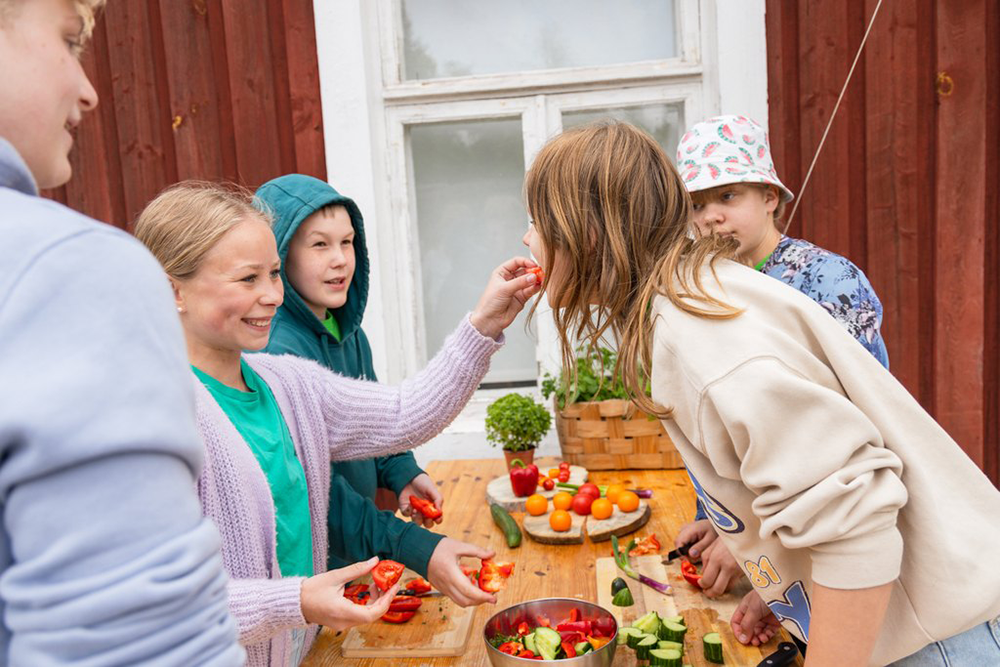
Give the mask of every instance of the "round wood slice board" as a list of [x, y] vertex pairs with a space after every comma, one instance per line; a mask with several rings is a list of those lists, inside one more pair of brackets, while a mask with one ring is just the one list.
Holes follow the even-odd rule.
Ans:
[[598, 520], [591, 516], [587, 516], [586, 531], [588, 536], [592, 542], [609, 541], [612, 535], [622, 536], [633, 532], [644, 526], [648, 521], [651, 515], [651, 508], [646, 500], [640, 499], [639, 508], [632, 512], [627, 513], [621, 512], [616, 506], [614, 513], [608, 519]]
[[[511, 486], [509, 475], [505, 474], [492, 480], [487, 486], [486, 495], [487, 504], [498, 504], [509, 512], [524, 512], [526, 498], [515, 496]], [[568, 483], [576, 485], [580, 485], [586, 482], [588, 478], [588, 471], [580, 466], [570, 465], [570, 477]], [[545, 491], [540, 485], [536, 491], [550, 500], [560, 490], [558, 486], [550, 491]], [[544, 478], [548, 468], [539, 471], [543, 474], [540, 479]], [[546, 529], [548, 525], [546, 516]]]
[[587, 517], [579, 515], [571, 511], [569, 513], [572, 519], [571, 527], [568, 531], [558, 532], [551, 529], [549, 522], [551, 511], [539, 516], [524, 515], [523, 526], [525, 533], [535, 541], [544, 544], [562, 545], [567, 544], [584, 544], [584, 524]]

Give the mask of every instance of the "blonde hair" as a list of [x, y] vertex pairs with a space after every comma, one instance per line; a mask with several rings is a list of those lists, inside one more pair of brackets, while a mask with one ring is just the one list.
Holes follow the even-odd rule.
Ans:
[[[96, 20], [97, 15], [106, 3], [106, 0], [72, 0], [75, 9], [82, 21], [82, 28], [80, 36], [82, 42], [86, 42], [91, 36]], [[17, 5], [29, 0], [0, 0], [0, 21], [5, 20], [11, 16], [17, 8]]]
[[691, 238], [692, 202], [677, 172], [658, 143], [642, 130], [624, 122], [608, 122], [571, 129], [548, 142], [539, 153], [525, 180], [526, 202], [546, 252], [544, 270], [551, 277], [555, 255], [560, 255], [559, 294], [553, 294], [553, 314], [559, 334], [564, 368], [575, 384], [575, 340], [583, 341], [592, 352], [609, 330], [617, 341], [619, 353], [613, 374], [621, 378], [631, 399], [642, 409], [665, 418], [671, 411], [653, 402], [646, 393], [651, 367], [652, 321], [649, 308], [655, 295], [663, 295], [683, 311], [702, 317], [721, 319], [734, 317], [741, 312], [707, 293], [702, 286], [700, 267], [736, 253], [737, 241], [713, 236], [702, 239]]
[[258, 219], [271, 226], [271, 215], [249, 190], [232, 184], [219, 184], [195, 181], [184, 181], [164, 190], [146, 206], [135, 222], [134, 235], [152, 252], [169, 276], [178, 279], [185, 279], [195, 274], [200, 267], [206, 255], [225, 234], [237, 225], [249, 219]]

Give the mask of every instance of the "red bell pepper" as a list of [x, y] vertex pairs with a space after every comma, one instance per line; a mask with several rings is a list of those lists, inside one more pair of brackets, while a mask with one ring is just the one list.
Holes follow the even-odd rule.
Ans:
[[593, 636], [610, 638], [614, 634], [616, 626], [616, 622], [614, 618], [610, 616], [597, 619], [593, 621]]
[[574, 646], [571, 644], [566, 642], [562, 642], [561, 645], [566, 654], [566, 658], [571, 658], [576, 657], [576, 652]]
[[569, 632], [560, 632], [561, 641], [569, 644], [574, 646], [580, 642], [584, 641], [585, 636], [579, 632], [571, 631]]
[[560, 623], [555, 629], [561, 633], [564, 632], [577, 632], [585, 635], [593, 633], [593, 622], [589, 620], [578, 620], [576, 621], [572, 621]]
[[525, 465], [521, 459], [515, 459], [511, 461], [510, 475], [512, 490], [515, 496], [520, 497], [526, 497], [534, 494], [538, 485], [539, 475], [539, 469], [533, 464]]
[[479, 572], [480, 571], [464, 565], [460, 565], [460, 568], [463, 574], [469, 578], [474, 585], [478, 585]]
[[536, 616], [536, 620], [538, 625], [544, 627], [550, 627], [550, 620], [545, 616], [540, 614]]
[[525, 648], [518, 652], [515, 657], [533, 659], [535, 658], [535, 654], [531, 651]]
[[683, 578], [696, 588], [701, 589], [700, 581], [702, 575], [698, 573], [697, 568], [694, 564], [686, 560], [681, 562], [681, 570]]
[[393, 598], [388, 611], [393, 612], [402, 612], [417, 611], [420, 607], [422, 603], [421, 599], [417, 597], [404, 595], [398, 595]]
[[523, 650], [523, 646], [518, 642], [509, 641], [503, 643], [496, 648], [502, 653], [516, 656], [519, 651]]
[[415, 614], [417, 612], [411, 611], [404, 611], [398, 612], [390, 611], [381, 617], [381, 620], [388, 623], [399, 624], [405, 623], [411, 619]]
[[517, 627], [517, 633], [520, 637], [529, 634], [529, 627], [527, 622], [522, 621]]
[[410, 592], [410, 594], [419, 596], [420, 595], [431, 592], [432, 588], [431, 584], [421, 577], [416, 577], [416, 578], [409, 580], [404, 584], [404, 588]]
[[400, 578], [405, 568], [403, 564], [390, 560], [381, 560], [375, 567], [372, 572], [373, 581], [378, 588], [384, 592], [389, 590]]
[[504, 581], [509, 577], [512, 572], [514, 564], [507, 562], [499, 563], [495, 562], [491, 559], [483, 559], [481, 569], [479, 573], [479, 586], [481, 590], [492, 593], [500, 591], [504, 586]]
[[441, 517], [443, 513], [433, 502], [411, 494], [409, 498], [411, 506], [422, 514], [425, 518], [432, 519], [437, 519]]

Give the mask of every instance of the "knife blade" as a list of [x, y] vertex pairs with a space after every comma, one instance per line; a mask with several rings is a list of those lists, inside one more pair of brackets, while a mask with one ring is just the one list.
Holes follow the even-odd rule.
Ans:
[[397, 595], [405, 595], [417, 597], [421, 598], [428, 597], [442, 597], [445, 595], [439, 591], [433, 591], [422, 593], [417, 593], [411, 590], [407, 589], [403, 589], [399, 591], [398, 590]]
[[774, 653], [764, 658], [756, 667], [783, 667], [792, 664], [798, 652], [798, 648], [794, 643], [788, 642], [782, 642]]
[[682, 556], [686, 556], [691, 545], [682, 545], [682, 546], [669, 552], [664, 563], [668, 563]]

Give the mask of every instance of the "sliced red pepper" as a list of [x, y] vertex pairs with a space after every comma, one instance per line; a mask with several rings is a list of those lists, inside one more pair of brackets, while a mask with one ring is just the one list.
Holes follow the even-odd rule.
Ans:
[[636, 542], [636, 546], [629, 551], [629, 556], [637, 556], [646, 555], [659, 552], [661, 548], [661, 545], [654, 534], [651, 534], [646, 537]]
[[404, 588], [409, 591], [413, 595], [419, 595], [431, 592], [433, 588], [430, 583], [421, 577], [416, 577], [416, 578], [409, 580], [404, 584]]
[[384, 592], [389, 590], [399, 579], [406, 567], [403, 564], [390, 560], [381, 560], [375, 567], [372, 572], [373, 581], [378, 588]]
[[536, 616], [536, 620], [539, 626], [546, 627], [550, 627], [550, 620], [545, 616], [540, 614]]
[[570, 610], [569, 621], [574, 622], [579, 621], [581, 614], [578, 608], [574, 608]]
[[415, 611], [419, 609], [422, 603], [421, 599], [414, 596], [398, 595], [393, 598], [388, 611], [396, 612]]
[[589, 620], [579, 620], [560, 623], [555, 629], [560, 632], [577, 632], [585, 635], [593, 633], [593, 622]]
[[526, 622], [522, 621], [517, 627], [517, 634], [520, 636], [524, 636], [528, 634], [530, 629]]
[[566, 658], [571, 658], [576, 657], [576, 653], [575, 649], [573, 645], [566, 642], [562, 642], [561, 645], [566, 654]]
[[481, 568], [479, 574], [479, 586], [481, 590], [492, 593], [499, 592], [504, 586], [504, 582], [513, 570], [513, 563], [497, 563], [490, 559], [483, 559]]
[[531, 658], [531, 659], [535, 658], [535, 654], [531, 651], [525, 648], [516, 654], [516, 657], [523, 658]]
[[523, 650], [523, 646], [517, 642], [509, 641], [504, 643], [497, 647], [498, 650], [503, 653], [516, 656], [519, 651]]
[[574, 646], [583, 641], [585, 637], [582, 633], [573, 631], [567, 632], [559, 632], [561, 640], [562, 641]]
[[368, 585], [364, 584], [359, 584], [357, 585], [353, 585], [346, 588], [345, 587], [344, 594], [345, 597], [356, 597], [364, 593], [368, 593]]
[[381, 617], [382, 620], [388, 623], [398, 624], [405, 623], [410, 620], [417, 613], [413, 611], [406, 611], [398, 612], [390, 611]]
[[410, 495], [409, 499], [412, 507], [419, 511], [425, 518], [432, 519], [436, 519], [442, 517], [442, 511], [432, 502], [414, 495]]
[[461, 565], [460, 568], [464, 575], [468, 577], [473, 584], [478, 586], [479, 570], [474, 569], [465, 565]]
[[694, 564], [685, 560], [681, 562], [681, 570], [683, 578], [696, 588], [701, 589], [700, 581], [702, 575], [698, 573], [697, 568]]
[[607, 616], [593, 620], [593, 635], [596, 636], [609, 638], [615, 633], [616, 623], [615, 618], [611, 616]]

